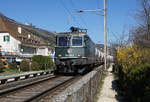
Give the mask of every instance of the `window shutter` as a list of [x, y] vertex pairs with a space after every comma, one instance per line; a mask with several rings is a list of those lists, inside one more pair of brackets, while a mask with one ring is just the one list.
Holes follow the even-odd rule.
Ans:
[[3, 37], [3, 41], [6, 41], [6, 39], [4, 35]]

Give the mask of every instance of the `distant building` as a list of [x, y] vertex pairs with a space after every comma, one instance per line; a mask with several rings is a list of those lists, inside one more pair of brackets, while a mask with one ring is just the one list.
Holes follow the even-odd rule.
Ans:
[[32, 23], [26, 22], [25, 25], [30, 26], [32, 26]]
[[54, 56], [54, 47], [52, 47], [47, 44], [41, 40], [39, 39], [41, 38], [36, 37], [34, 33], [33, 35], [31, 31], [26, 29], [21, 24], [7, 17], [2, 14], [0, 14], [0, 37], [1, 55], [4, 57], [10, 60], [13, 60], [17, 58], [18, 57], [30, 59], [32, 56], [37, 55], [50, 56]]

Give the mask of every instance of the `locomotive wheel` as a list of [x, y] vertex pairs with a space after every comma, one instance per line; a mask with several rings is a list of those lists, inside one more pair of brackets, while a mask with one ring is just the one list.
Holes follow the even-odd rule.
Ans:
[[78, 73], [78, 69], [79, 68], [75, 67], [74, 72], [75, 75], [79, 74]]
[[58, 70], [54, 70], [54, 75], [58, 75], [59, 73], [59, 71]]

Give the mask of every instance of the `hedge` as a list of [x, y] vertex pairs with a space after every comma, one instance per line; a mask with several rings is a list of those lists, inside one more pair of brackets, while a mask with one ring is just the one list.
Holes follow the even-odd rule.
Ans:
[[23, 59], [21, 62], [20, 67], [22, 71], [29, 71], [30, 70], [29, 67], [30, 69], [29, 62], [25, 59]]
[[33, 61], [32, 60], [31, 69], [31, 70], [35, 71], [39, 70], [39, 66], [37, 62]]
[[32, 61], [38, 63], [40, 71], [41, 70], [52, 69], [54, 67], [54, 63], [51, 58], [50, 56], [49, 56], [36, 55], [32, 57]]
[[9, 68], [12, 69], [17, 69], [17, 64], [13, 62], [11, 63], [9, 63]]
[[150, 100], [150, 65], [150, 49], [144, 48], [138, 48], [138, 47], [134, 45], [130, 46], [126, 45], [125, 46], [119, 47], [117, 49], [117, 68], [119, 79], [120, 84], [123, 92], [124, 92], [124, 94], [128, 100], [130, 102], [146, 102], [149, 100]]

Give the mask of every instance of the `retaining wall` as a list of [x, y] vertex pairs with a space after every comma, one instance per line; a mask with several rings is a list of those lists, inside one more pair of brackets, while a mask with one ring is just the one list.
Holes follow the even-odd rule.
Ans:
[[56, 96], [53, 97], [50, 102], [94, 102], [92, 101], [96, 98], [97, 92], [98, 90], [99, 92], [98, 88], [100, 81], [102, 73], [103, 72], [99, 69], [103, 69], [101, 68], [103, 67], [99, 68], [91, 72], [86, 75], [80, 80], [78, 81], [74, 84], [68, 87], [67, 89], [60, 93]]

